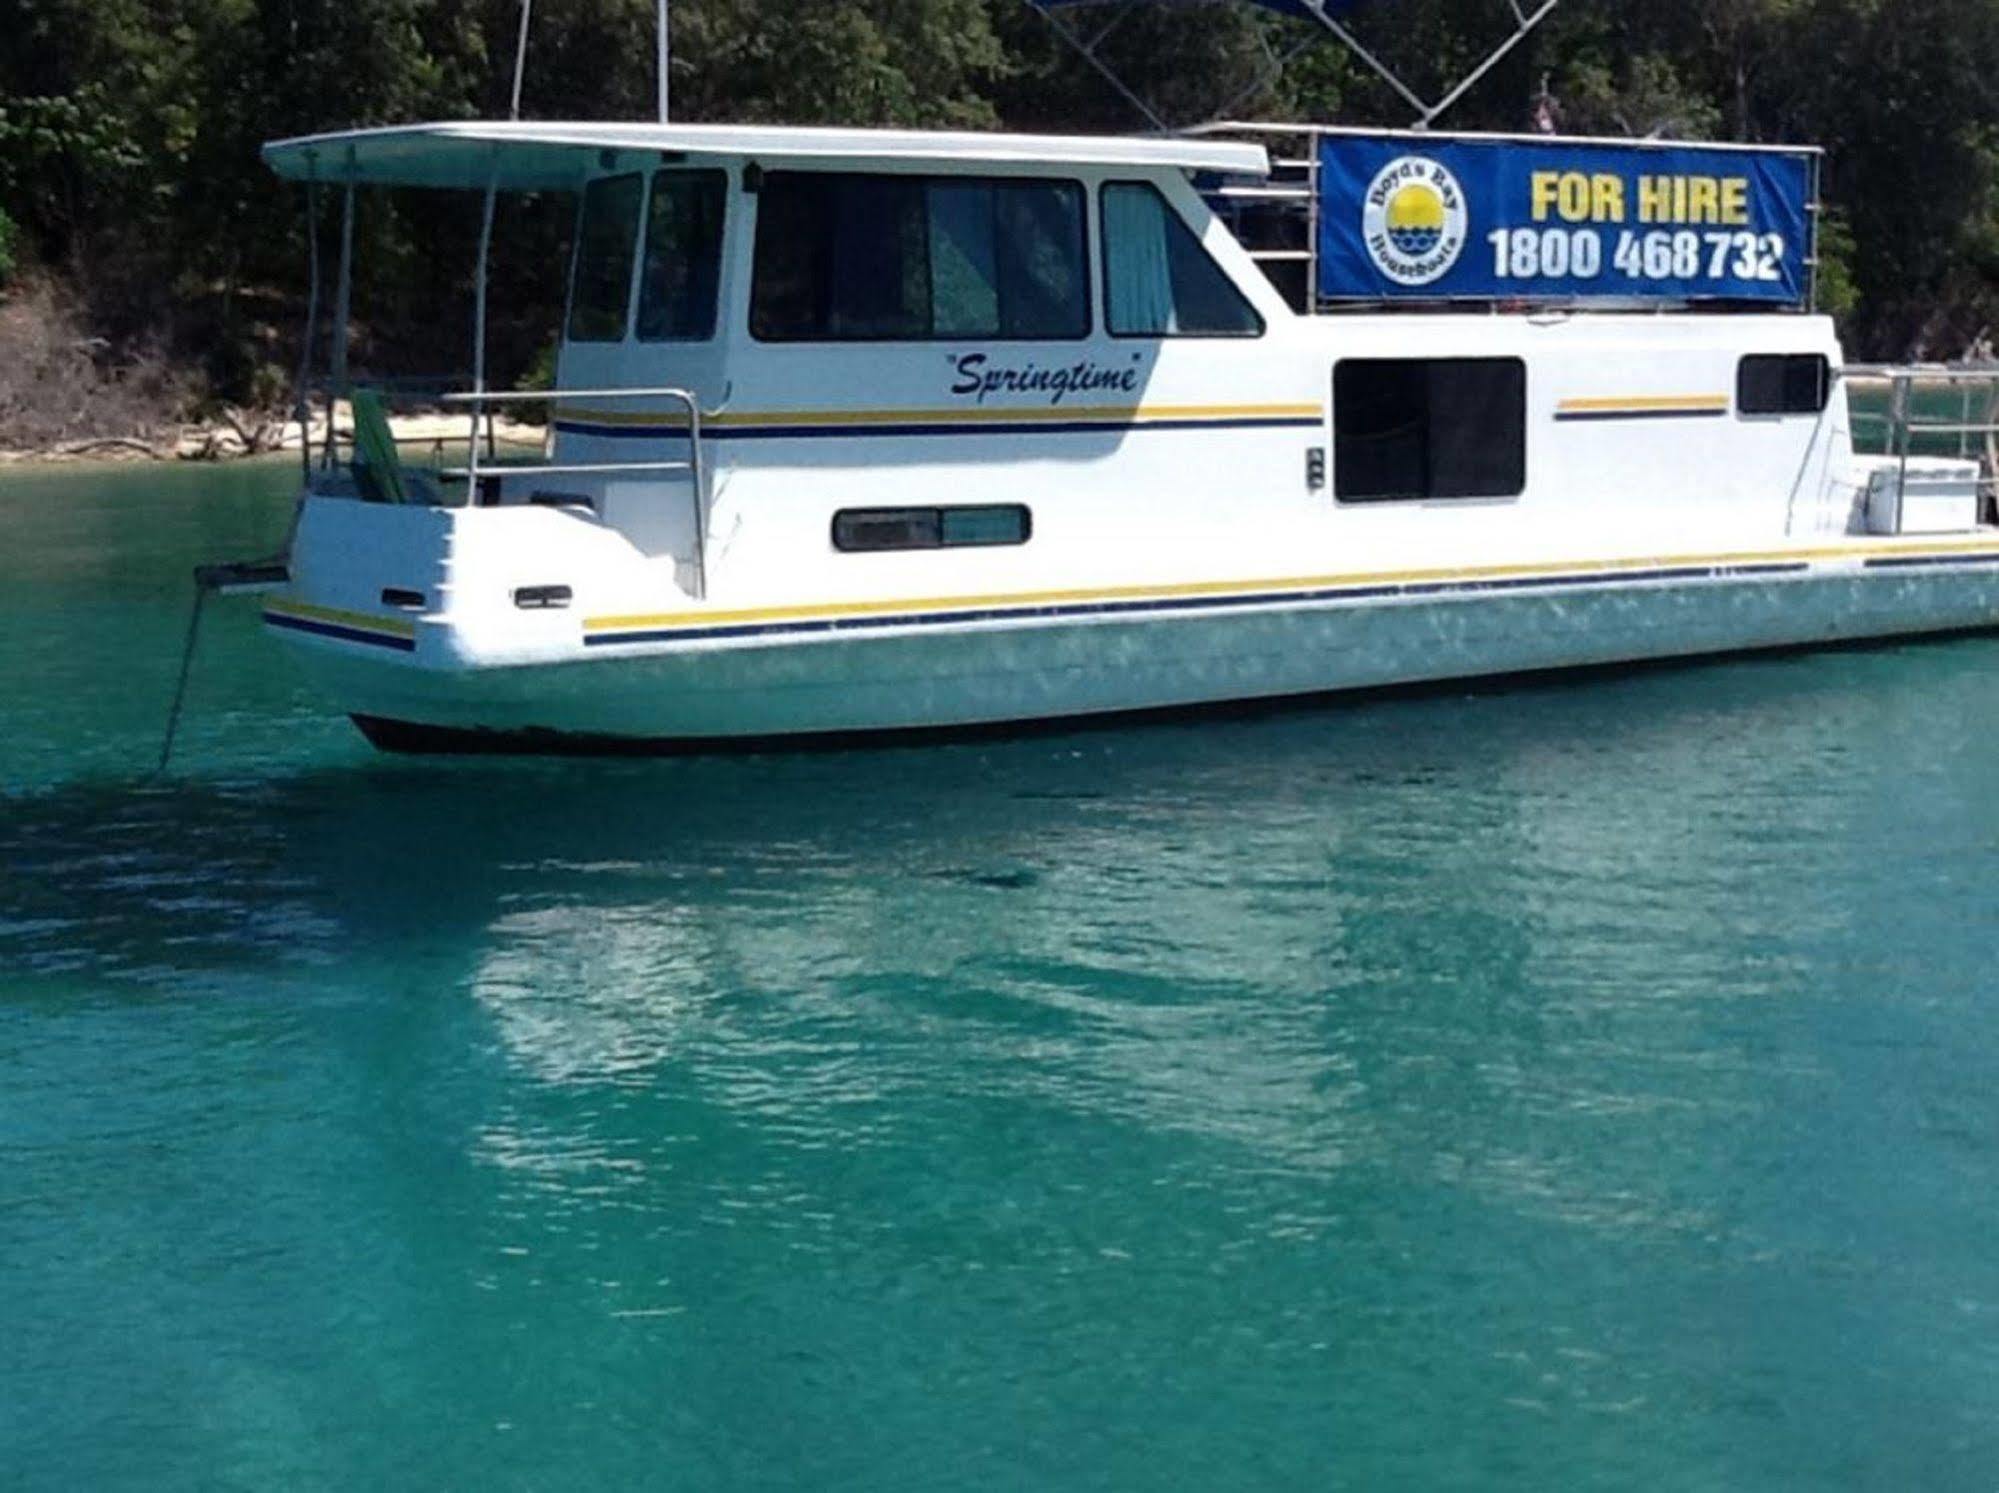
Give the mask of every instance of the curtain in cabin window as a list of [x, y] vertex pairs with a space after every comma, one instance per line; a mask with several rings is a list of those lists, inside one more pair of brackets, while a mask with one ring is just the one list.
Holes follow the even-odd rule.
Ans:
[[933, 336], [994, 336], [1000, 326], [999, 281], [992, 184], [985, 182], [944, 180], [928, 184], [929, 244]]
[[1090, 333], [1084, 190], [1071, 181], [772, 171], [764, 177], [758, 210], [750, 321], [758, 339], [787, 341], [1013, 339], [1082, 339]]
[[1158, 335], [1177, 331], [1165, 204], [1153, 189], [1142, 185], [1108, 184], [1102, 191], [1103, 232], [1106, 261], [1107, 324], [1113, 335]]

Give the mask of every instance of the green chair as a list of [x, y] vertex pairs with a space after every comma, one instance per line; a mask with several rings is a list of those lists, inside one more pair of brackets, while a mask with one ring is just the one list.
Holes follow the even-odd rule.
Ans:
[[370, 390], [356, 389], [351, 396], [354, 431], [353, 440], [353, 474], [362, 494], [368, 501], [403, 504], [411, 500], [395, 441], [378, 395]]

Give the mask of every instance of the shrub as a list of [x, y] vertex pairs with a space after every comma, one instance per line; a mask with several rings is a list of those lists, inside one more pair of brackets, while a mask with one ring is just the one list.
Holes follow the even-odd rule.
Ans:
[[14, 276], [17, 268], [18, 229], [4, 208], [0, 206], [0, 291], [4, 291]]

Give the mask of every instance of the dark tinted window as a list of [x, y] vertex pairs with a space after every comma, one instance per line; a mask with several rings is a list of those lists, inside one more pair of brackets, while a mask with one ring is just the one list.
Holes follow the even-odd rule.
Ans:
[[1519, 359], [1345, 360], [1335, 367], [1334, 392], [1336, 496], [1347, 501], [1429, 498], [1484, 498], [1517, 496], [1525, 487], [1525, 364]]
[[1830, 366], [1824, 355], [1808, 355], [1753, 355], [1742, 358], [1738, 370], [1737, 409], [1743, 415], [1819, 413], [1829, 400]]
[[1253, 336], [1261, 333], [1263, 321], [1156, 188], [1146, 183], [1115, 183], [1104, 186], [1101, 196], [1106, 319], [1111, 334], [1121, 336]]
[[619, 341], [625, 336], [639, 216], [644, 189], [644, 177], [632, 174], [591, 181], [584, 192], [568, 335], [574, 341]]
[[726, 176], [720, 171], [659, 171], [653, 177], [641, 271], [636, 334], [641, 341], [706, 340], [714, 335], [726, 190]]
[[770, 172], [760, 188], [751, 321], [753, 334], [764, 340], [924, 340], [950, 338], [1056, 339], [1087, 336], [1089, 323], [1082, 189], [1075, 182]]
[[930, 508], [856, 509], [838, 511], [833, 518], [832, 537], [835, 548], [846, 552], [1016, 545], [1025, 543], [1032, 533], [1029, 509], [1015, 504]]

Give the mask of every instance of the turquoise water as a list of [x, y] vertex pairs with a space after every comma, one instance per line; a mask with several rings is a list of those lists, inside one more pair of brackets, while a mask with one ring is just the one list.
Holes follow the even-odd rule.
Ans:
[[1999, 840], [1999, 641], [1908, 646], [963, 748], [666, 762], [436, 762], [379, 758], [300, 690], [240, 600], [211, 609], [176, 771], [148, 783], [195, 561], [261, 552], [284, 530], [287, 468], [0, 472], [0, 1443], [6, 1488], [1991, 1489], [1999, 1454], [1999, 1020], [1992, 1008]]

